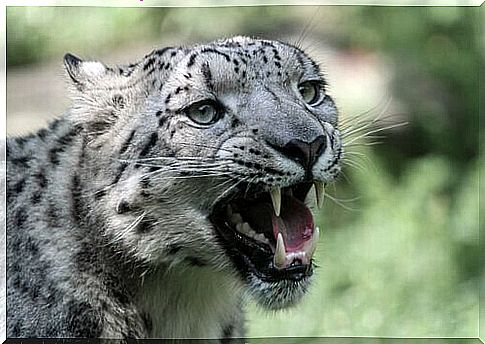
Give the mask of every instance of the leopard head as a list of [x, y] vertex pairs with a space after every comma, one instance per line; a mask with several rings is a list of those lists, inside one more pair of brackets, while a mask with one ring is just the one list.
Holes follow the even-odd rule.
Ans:
[[188, 265], [220, 271], [239, 281], [260, 304], [270, 309], [278, 309], [297, 303], [309, 287], [313, 272], [312, 259], [320, 234], [307, 204], [316, 196], [318, 205], [323, 201], [325, 185], [333, 180], [339, 172], [343, 149], [337, 125], [338, 113], [333, 100], [326, 92], [326, 82], [317, 64], [298, 48], [281, 42], [239, 37], [187, 48], [166, 48], [154, 51], [136, 64], [112, 68], [97, 62], [84, 62], [70, 55], [66, 57], [66, 66], [78, 92], [71, 116], [72, 120], [86, 127], [89, 138], [86, 149], [91, 160], [93, 195], [104, 189], [105, 202], [98, 213], [105, 218], [105, 234], [141, 261], [149, 265], [178, 269]]

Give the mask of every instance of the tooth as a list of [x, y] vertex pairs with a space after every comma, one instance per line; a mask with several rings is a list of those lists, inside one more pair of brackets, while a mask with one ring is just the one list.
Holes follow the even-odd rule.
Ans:
[[245, 229], [241, 223], [240, 223], [236, 225], [236, 228], [238, 232], [245, 234], [247, 234], [247, 231], [246, 233]]
[[317, 205], [318, 209], [321, 209], [323, 204], [325, 193], [325, 187], [323, 182], [318, 181], [314, 181], [315, 193], [316, 193]]
[[234, 213], [233, 215], [232, 213], [231, 220], [233, 224], [237, 224], [242, 222], [242, 218], [240, 214], [238, 213]]
[[309, 249], [307, 257], [309, 258], [307, 259], [311, 259], [316, 250], [319, 239], [320, 233], [319, 227], [316, 227], [313, 235], [311, 245]]
[[285, 264], [286, 256], [285, 247], [282, 235], [281, 233], [278, 233], [277, 239], [277, 243], [273, 260], [274, 264], [276, 268], [283, 268]]
[[246, 222], [245, 221], [242, 225], [242, 229], [244, 233], [249, 233], [247, 234], [251, 233], [252, 229], [250, 225]]
[[281, 189], [278, 187], [276, 187], [272, 189], [270, 193], [275, 213], [278, 217], [280, 215], [281, 203]]
[[265, 238], [263, 234], [259, 233], [261, 234], [256, 234], [255, 239], [259, 240], [257, 241], [265, 242]]

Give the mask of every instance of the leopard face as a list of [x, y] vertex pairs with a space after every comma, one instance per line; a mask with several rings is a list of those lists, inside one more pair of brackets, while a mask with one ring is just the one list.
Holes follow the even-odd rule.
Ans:
[[[87, 123], [99, 122], [96, 112], [104, 98], [111, 100], [117, 94], [124, 100], [122, 109], [113, 104], [115, 110], [104, 114], [104, 119], [116, 112], [116, 120], [104, 120], [103, 132], [90, 141], [90, 155], [104, 172], [101, 178], [111, 180], [102, 214], [109, 214], [107, 233], [141, 261], [149, 265], [165, 265], [178, 270], [185, 264], [222, 271], [235, 280], [262, 305], [270, 309], [277, 309], [293, 305], [305, 294], [311, 282], [313, 271], [313, 257], [320, 235], [308, 205], [314, 197], [321, 206], [326, 184], [333, 181], [339, 172], [343, 149], [337, 125], [338, 113], [333, 100], [327, 93], [325, 80], [317, 64], [298, 48], [281, 42], [236, 37], [190, 48], [170, 48], [154, 52], [136, 65], [114, 68], [86, 66], [96, 76], [91, 84], [84, 82], [82, 92], [93, 109]], [[80, 62], [68, 62], [71, 77], [79, 81]], [[93, 185], [102, 185], [102, 181], [94, 178]]]

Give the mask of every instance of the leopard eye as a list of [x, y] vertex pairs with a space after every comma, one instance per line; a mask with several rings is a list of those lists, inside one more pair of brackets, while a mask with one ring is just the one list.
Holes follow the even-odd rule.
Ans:
[[202, 100], [204, 101], [197, 102], [189, 106], [185, 111], [188, 117], [193, 121], [198, 124], [204, 125], [208, 125], [212, 124], [216, 122], [220, 119], [222, 111], [220, 106], [215, 102], [211, 100]]
[[298, 90], [304, 102], [311, 106], [318, 104], [322, 97], [322, 92], [319, 83], [314, 81], [309, 81], [301, 83], [298, 87]]

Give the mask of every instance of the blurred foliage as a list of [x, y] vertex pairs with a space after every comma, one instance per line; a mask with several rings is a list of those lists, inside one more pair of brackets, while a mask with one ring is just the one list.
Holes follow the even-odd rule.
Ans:
[[287, 7], [244, 7], [235, 9], [234, 7], [206, 8], [128, 8], [62, 7], [45, 8], [41, 7], [7, 7], [7, 66], [9, 67], [41, 62], [51, 58], [58, 58], [68, 51], [84, 52], [88, 55], [101, 54], [120, 47], [121, 44], [132, 44], [138, 42], [170, 41], [175, 37], [175, 44], [204, 41], [212, 37], [230, 36], [243, 32], [248, 35], [257, 35], [264, 32], [286, 32], [298, 23], [290, 17], [285, 17]]
[[450, 181], [450, 188], [458, 186], [460, 182], [459, 177], [478, 154], [478, 105], [479, 97], [478, 92], [479, 64], [483, 59], [479, 52], [479, 26], [480, 20], [478, 8], [454, 7], [396, 8], [377, 9], [373, 7], [354, 7], [354, 14], [341, 31], [341, 48], [376, 50], [388, 55], [393, 61], [394, 77], [392, 94], [404, 105], [404, 110], [409, 116], [409, 127], [397, 137], [387, 140], [380, 152], [388, 157], [386, 167], [398, 174], [410, 158], [431, 153], [443, 155], [450, 161], [455, 172]]
[[368, 338], [359, 337], [355, 338], [349, 337], [313, 337], [315, 338], [303, 337], [299, 338], [293, 337], [280, 337], [276, 338], [252, 338], [243, 340], [245, 344], [411, 344], [477, 344], [481, 342], [475, 338], [448, 338], [444, 339], [430, 338], [415, 338], [411, 339], [395, 338], [378, 338], [374, 337]]
[[71, 50], [71, 46], [76, 47], [75, 50], [96, 52], [100, 53], [116, 47], [120, 44], [139, 39], [139, 37], [153, 38], [158, 32], [157, 26], [168, 12], [158, 9], [156, 14], [146, 9], [133, 10], [129, 8], [110, 8], [109, 10], [95, 9], [87, 7], [70, 8], [60, 7], [47, 9], [40, 7], [7, 7], [7, 66], [16, 66], [44, 61], [54, 57], [58, 59], [65, 53]]
[[134, 42], [192, 42], [239, 34], [278, 38], [295, 32], [324, 41], [343, 51], [377, 54], [389, 63], [393, 72], [391, 93], [409, 122], [404, 128], [387, 132], [380, 146], [349, 148], [365, 155], [368, 159], [359, 161], [363, 168], [347, 166], [334, 192], [329, 187], [327, 203], [318, 221], [324, 232], [321, 247], [317, 252], [318, 276], [308, 297], [296, 309], [268, 315], [250, 305], [249, 335], [281, 335], [476, 336], [477, 327], [479, 266], [478, 261], [478, 171], [485, 168], [485, 161], [478, 159], [479, 110], [478, 77], [479, 64], [483, 65], [484, 54], [479, 49], [478, 25], [483, 18], [476, 7], [331, 7], [275, 7], [197, 8], [7, 8], [7, 66], [11, 68], [44, 61], [70, 51], [86, 56], [95, 56]]

